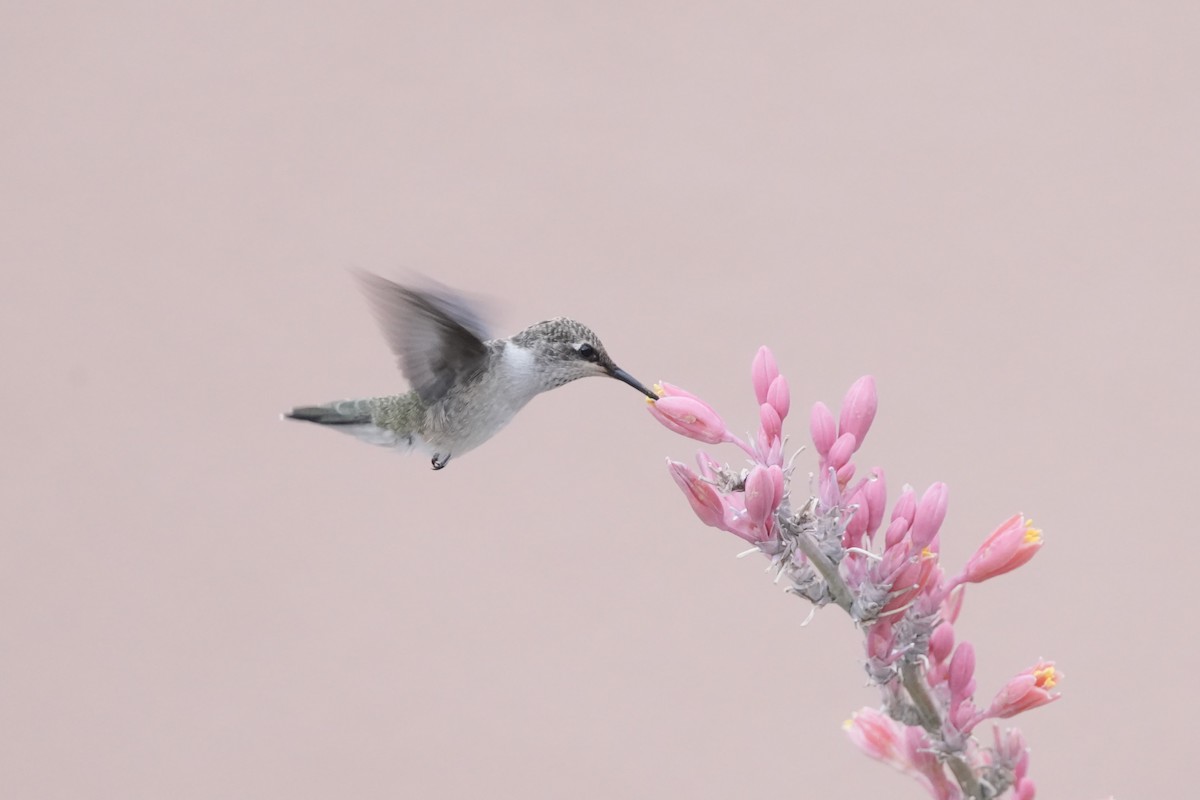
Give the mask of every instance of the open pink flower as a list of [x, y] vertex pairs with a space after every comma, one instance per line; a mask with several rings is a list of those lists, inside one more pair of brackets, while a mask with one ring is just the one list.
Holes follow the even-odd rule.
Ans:
[[955, 582], [980, 582], [1013, 570], [1029, 561], [1043, 544], [1042, 531], [1033, 527], [1031, 521], [1018, 514], [1007, 520], [991, 533], [971, 558]]
[[668, 459], [668, 468], [673, 479], [684, 493], [697, 517], [708, 526], [725, 529], [726, 504], [713, 486], [685, 465]]
[[731, 440], [731, 434], [722, 419], [712, 407], [695, 396], [670, 384], [662, 383], [657, 388], [661, 397], [656, 401], [648, 401], [648, 409], [652, 415], [667, 428], [684, 436], [711, 444], [721, 443]]
[[981, 714], [980, 718], [1004, 718], [1011, 717], [1024, 711], [1053, 702], [1061, 697], [1060, 693], [1050, 692], [1064, 676], [1056, 670], [1053, 662], [1041, 662], [1012, 678], [998, 693], [988, 708]]

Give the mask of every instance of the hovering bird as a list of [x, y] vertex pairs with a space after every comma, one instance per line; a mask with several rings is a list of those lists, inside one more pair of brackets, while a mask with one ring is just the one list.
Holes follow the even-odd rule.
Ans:
[[340, 401], [294, 408], [285, 417], [332, 427], [369, 443], [406, 450], [421, 449], [430, 453], [434, 470], [444, 468], [449, 460], [481, 445], [507, 424], [534, 396], [586, 376], [604, 376], [623, 381], [655, 401], [659, 396], [615, 364], [594, 332], [576, 320], [560, 317], [537, 323], [507, 338], [490, 338], [479, 315], [463, 298], [443, 287], [407, 287], [369, 273], [359, 273], [359, 278], [389, 345], [412, 389], [404, 394]]

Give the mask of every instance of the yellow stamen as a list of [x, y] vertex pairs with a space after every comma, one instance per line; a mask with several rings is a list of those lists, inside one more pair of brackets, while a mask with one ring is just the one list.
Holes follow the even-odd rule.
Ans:
[[1042, 541], [1042, 530], [1033, 527], [1032, 520], [1026, 520], [1026, 528], [1024, 536], [1024, 540], [1025, 544], [1040, 544]]
[[1039, 688], [1050, 689], [1054, 688], [1058, 680], [1058, 676], [1053, 665], [1049, 665], [1043, 668], [1034, 670], [1033, 675]]

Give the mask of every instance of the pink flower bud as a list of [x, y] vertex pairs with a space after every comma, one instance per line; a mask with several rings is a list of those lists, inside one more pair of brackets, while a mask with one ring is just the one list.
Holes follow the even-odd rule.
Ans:
[[903, 518], [896, 518], [890, 523], [885, 534], [885, 551], [890, 551], [895, 549], [905, 537], [908, 531], [909, 525], [907, 520]]
[[827, 457], [837, 437], [835, 420], [829, 408], [823, 403], [819, 401], [813, 405], [810, 417], [810, 433], [817, 453], [823, 457]]
[[782, 465], [783, 461], [783, 444], [782, 439], [776, 438], [771, 444], [767, 452], [765, 463], [772, 465]]
[[744, 498], [745, 507], [751, 523], [755, 527], [769, 527], [767, 523], [774, 509], [774, 485], [769, 469], [757, 464], [748, 475], [745, 483]]
[[836, 470], [836, 479], [840, 485], [846, 486], [852, 479], [856, 470], [856, 465], [852, 462], [848, 462]]
[[726, 504], [713, 486], [708, 483], [684, 464], [668, 459], [668, 468], [672, 477], [684, 493], [697, 517], [705, 524], [714, 527], [725, 529]]
[[956, 582], [980, 582], [1015, 569], [1029, 561], [1043, 544], [1042, 532], [1032, 526], [1032, 522], [1017, 514], [1005, 521], [989, 536], [970, 559]]
[[954, 644], [954, 633], [952, 625], [945, 622], [936, 627], [930, 637], [928, 649], [930, 658], [936, 662], [945, 661], [952, 651]]
[[782, 421], [779, 414], [770, 403], [765, 403], [760, 406], [760, 422], [761, 430], [768, 444], [781, 437], [782, 427]]
[[868, 507], [867, 535], [874, 536], [879, 527], [886, 509], [886, 484], [883, 471], [879, 468], [873, 468], [871, 472], [872, 478], [865, 483], [863, 490], [863, 495]]
[[981, 718], [1007, 718], [1027, 710], [1055, 701], [1061, 697], [1060, 693], [1050, 692], [1062, 678], [1062, 674], [1055, 669], [1053, 662], [1039, 662], [1038, 664], [1012, 678], [999, 692]]
[[772, 464], [769, 468], [769, 473], [772, 481], [773, 493], [772, 507], [777, 509], [782, 502], [786, 493], [786, 485], [785, 476], [782, 467], [777, 464]]
[[884, 661], [889, 661], [894, 643], [894, 634], [891, 623], [885, 619], [877, 620], [868, 630], [865, 645], [868, 657]]
[[853, 506], [857, 505], [857, 509], [852, 513], [846, 523], [842, 540], [844, 548], [861, 547], [863, 537], [866, 532], [868, 512], [865, 499], [861, 489], [850, 497], [849, 504]]
[[1024, 777], [1017, 781], [1013, 787], [1013, 800], [1034, 800], [1036, 795], [1034, 782], [1029, 777]]
[[857, 442], [853, 434], [846, 433], [839, 436], [829, 451], [828, 458], [829, 464], [836, 470], [848, 463], [855, 450], [857, 449]]
[[696, 440], [711, 444], [727, 441], [730, 435], [724, 423], [714, 410], [704, 402], [694, 398], [682, 395], [664, 397], [648, 404], [648, 410], [659, 422], [672, 431]]
[[900, 494], [893, 508], [891, 519], [895, 520], [899, 518], [903, 518], [911, 525], [915, 517], [916, 504], [915, 494], [911, 486], [906, 484], [901, 490]]
[[952, 699], [959, 700], [968, 698], [973, 694], [975, 686], [974, 678], [975, 658], [973, 647], [970, 642], [961, 642], [955, 650], [950, 665], [948, 676], [948, 682]]
[[758, 351], [752, 363], [752, 376], [756, 399], [759, 404], [767, 402], [769, 388], [771, 384], [779, 374], [775, 359], [770, 349], [763, 345]]
[[911, 529], [911, 535], [914, 545], [919, 548], [924, 548], [932, 542], [944, 520], [947, 511], [948, 495], [948, 489], [945, 483], [937, 482], [928, 487], [916, 509]]
[[857, 380], [848, 391], [844, 398], [839, 423], [839, 435], [850, 433], [854, 435], [856, 441], [861, 445], [872, 423], [877, 410], [878, 403], [874, 378], [868, 375]]
[[779, 374], [771, 383], [767, 395], [767, 401], [777, 412], [781, 419], [786, 418], [790, 408], [790, 392], [788, 384], [785, 377]]
[[904, 743], [903, 736], [903, 726], [877, 709], [863, 708], [843, 724], [843, 728], [854, 744], [870, 757], [903, 769], [906, 765], [903, 756]]

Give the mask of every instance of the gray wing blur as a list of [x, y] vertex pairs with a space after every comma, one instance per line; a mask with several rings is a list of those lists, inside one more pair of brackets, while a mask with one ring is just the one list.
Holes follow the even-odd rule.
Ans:
[[476, 374], [485, 367], [488, 350], [484, 343], [489, 337], [484, 324], [476, 311], [460, 297], [442, 287], [417, 289], [400, 285], [364, 271], [358, 277], [392, 351], [397, 356], [400, 368], [426, 405], [441, 399], [452, 385]]

